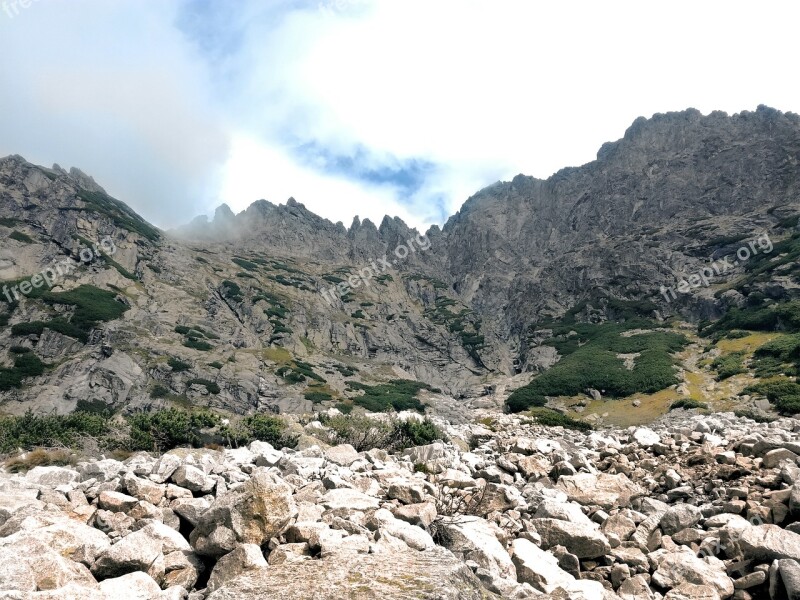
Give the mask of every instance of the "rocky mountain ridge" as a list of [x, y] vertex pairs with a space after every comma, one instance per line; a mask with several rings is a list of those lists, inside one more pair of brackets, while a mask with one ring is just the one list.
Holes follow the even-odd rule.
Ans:
[[[443, 407], [451, 418], [459, 408], [501, 407], [509, 392], [566, 356], [551, 339], [554, 325], [645, 318], [657, 326], [673, 315], [694, 322], [718, 317], [759, 297], [784, 304], [797, 298], [794, 245], [800, 208], [797, 173], [800, 156], [800, 117], [760, 106], [755, 112], [704, 115], [692, 110], [637, 120], [619, 141], [602, 146], [595, 162], [561, 171], [545, 181], [522, 176], [483, 189], [443, 226], [422, 234], [387, 216], [380, 225], [356, 219], [349, 229], [317, 217], [294, 199], [281, 206], [260, 200], [238, 216], [222, 207], [211, 223], [199, 221], [170, 234], [156, 229], [78, 170], [36, 167], [16, 156], [0, 160], [0, 231], [8, 237], [0, 251], [0, 283], [12, 288], [65, 257], [80, 258], [80, 250], [110, 239], [116, 251], [88, 263], [78, 260], [74, 271], [47, 289], [16, 299], [0, 294], [0, 346], [6, 355], [0, 373], [0, 411], [19, 415], [27, 410], [68, 412], [79, 407], [125, 411], [172, 406], [202, 406], [243, 414], [261, 411], [307, 412], [323, 406], [365, 407], [369, 391], [411, 380], [428, 385], [416, 395], [433, 410]], [[758, 277], [740, 263], [671, 301], [660, 290], [708, 267], [710, 262], [765, 234], [783, 252], [760, 257]], [[414, 240], [418, 248], [396, 258], [394, 251]], [[392, 260], [392, 269], [376, 268], [386, 257]]]

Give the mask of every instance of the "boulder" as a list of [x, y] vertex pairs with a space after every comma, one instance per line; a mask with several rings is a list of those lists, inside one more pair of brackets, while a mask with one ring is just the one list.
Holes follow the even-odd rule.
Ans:
[[582, 473], [574, 475], [563, 476], [558, 479], [557, 487], [566, 493], [569, 499], [583, 505], [597, 505], [606, 510], [618, 507], [628, 507], [632, 499], [646, 494], [646, 490], [633, 482], [622, 473], [612, 475], [603, 473], [597, 474]]
[[660, 526], [664, 535], [672, 535], [684, 529], [690, 528], [699, 523], [703, 516], [701, 510], [694, 506], [687, 504], [678, 504], [669, 507], [662, 517], [660, 522]]
[[98, 556], [96, 561], [92, 568], [92, 573], [99, 579], [115, 578], [139, 571], [146, 573], [157, 579], [162, 579], [164, 572], [164, 564], [161, 541], [143, 531], [137, 531], [128, 535]]
[[716, 589], [710, 585], [701, 585], [689, 583], [684, 583], [672, 589], [664, 596], [664, 600], [720, 600], [720, 596]]
[[160, 587], [156, 581], [146, 574], [141, 572], [134, 572], [123, 576], [107, 579], [100, 583], [100, 590], [104, 597], [110, 600], [154, 600], [160, 598], [162, 593]]
[[261, 600], [267, 596], [282, 600], [304, 600], [323, 597], [327, 600], [383, 600], [387, 599], [398, 600], [489, 600], [497, 597], [486, 590], [469, 568], [439, 546], [427, 552], [412, 551], [372, 554], [352, 554], [344, 561], [335, 556], [318, 560], [305, 560], [273, 565], [240, 575], [208, 595], [206, 600]]
[[81, 477], [80, 473], [74, 470], [55, 466], [38, 466], [30, 470], [25, 476], [26, 481], [39, 485], [47, 486], [53, 488], [63, 485], [68, 486], [80, 481]]
[[207, 587], [207, 591], [211, 593], [215, 591], [231, 580], [248, 571], [259, 569], [267, 566], [267, 562], [259, 546], [252, 544], [244, 544], [239, 546], [219, 560], [212, 571]]
[[742, 531], [738, 541], [745, 558], [762, 561], [770, 561], [778, 559], [788, 559], [800, 561], [800, 535], [771, 524], [745, 527]]
[[349, 466], [359, 458], [358, 452], [350, 444], [344, 444], [328, 448], [324, 451], [324, 457], [330, 462], [342, 466]]
[[442, 532], [441, 536], [443, 545], [464, 562], [472, 561], [487, 572], [492, 580], [510, 580], [516, 582], [516, 570], [510, 556], [498, 539], [495, 527], [485, 520], [475, 517], [464, 517], [449, 521], [445, 520], [440, 525]]
[[121, 512], [125, 513], [130, 511], [140, 501], [136, 498], [116, 491], [104, 491], [100, 493], [98, 500], [98, 505], [101, 509], [116, 513]]
[[135, 476], [133, 473], [128, 473], [123, 479], [123, 483], [128, 493], [132, 496], [140, 500], [148, 502], [154, 505], [158, 505], [164, 497], [166, 487], [162, 484], [158, 484], [152, 481]]
[[563, 546], [571, 553], [582, 559], [602, 557], [610, 552], [610, 546], [606, 537], [598, 530], [594, 524], [574, 523], [557, 519], [544, 518], [546, 519], [535, 519], [531, 521], [541, 539], [542, 547], [548, 549], [557, 546]]
[[675, 588], [687, 583], [703, 586], [707, 585], [713, 587], [723, 600], [733, 595], [734, 591], [733, 583], [726, 573], [724, 563], [715, 557], [700, 558], [690, 551], [666, 553], [654, 559], [657, 567], [652, 577], [653, 582], [660, 587], [668, 589]]
[[558, 560], [554, 555], [543, 550], [525, 538], [517, 538], [512, 544], [512, 559], [517, 571], [518, 581], [529, 584], [537, 590], [548, 594], [560, 587], [567, 588], [575, 581], [574, 577], [559, 567]]
[[237, 544], [255, 544], [260, 546], [272, 538], [283, 533], [297, 514], [297, 507], [292, 497], [292, 488], [286, 483], [264, 468], [258, 468], [253, 471], [250, 479], [240, 487], [222, 494], [200, 518], [196, 528], [191, 532], [190, 543], [200, 555], [220, 556], [233, 550]]
[[364, 511], [379, 508], [379, 503], [378, 499], [353, 489], [342, 488], [328, 491], [321, 499], [321, 503], [325, 508], [330, 510], [343, 509], [349, 509], [359, 511]]
[[191, 465], [181, 465], [172, 473], [171, 478], [176, 485], [194, 492], [206, 494], [210, 493], [216, 484], [216, 480], [208, 476], [200, 469]]

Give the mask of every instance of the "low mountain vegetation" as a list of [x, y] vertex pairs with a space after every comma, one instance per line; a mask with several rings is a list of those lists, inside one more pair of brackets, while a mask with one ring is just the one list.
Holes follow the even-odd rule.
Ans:
[[423, 390], [433, 391], [432, 387], [424, 383], [408, 380], [394, 380], [383, 384], [369, 385], [353, 381], [347, 381], [348, 388], [353, 392], [363, 391], [362, 395], [353, 396], [353, 403], [371, 412], [385, 412], [391, 410], [399, 411], [412, 410], [423, 412], [424, 407], [417, 397], [418, 393]]
[[[513, 412], [519, 412], [537, 406], [545, 406], [547, 396], [573, 396], [584, 393], [589, 388], [600, 390], [604, 396], [615, 398], [625, 397], [637, 393], [654, 393], [679, 382], [675, 371], [676, 359], [672, 356], [688, 343], [684, 335], [672, 332], [651, 330], [631, 335], [622, 335], [645, 325], [649, 330], [654, 326], [649, 322], [633, 321], [628, 323], [582, 324], [570, 324], [553, 327], [553, 338], [544, 342], [556, 348], [563, 358], [550, 369], [539, 375], [529, 384], [512, 392], [507, 401], [508, 408]], [[628, 368], [620, 354], [635, 355], [633, 368]]]

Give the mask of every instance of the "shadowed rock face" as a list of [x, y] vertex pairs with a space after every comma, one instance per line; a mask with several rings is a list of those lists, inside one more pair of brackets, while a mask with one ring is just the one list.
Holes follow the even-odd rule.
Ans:
[[[155, 387], [184, 402], [243, 413], [257, 410], [308, 411], [307, 386], [290, 385], [277, 371], [295, 358], [309, 363], [337, 398], [346, 394], [345, 379], [418, 379], [440, 389], [457, 402], [437, 398], [438, 410], [459, 419], [459, 405], [484, 395], [487, 382], [509, 388], [508, 376], [549, 368], [559, 357], [531, 332], [536, 324], [574, 308], [580, 319], [615, 317], [615, 300], [638, 301], [646, 316], [658, 318], [678, 312], [691, 320], [716, 317], [742, 299], [734, 291], [718, 296], [704, 286], [667, 303], [659, 292], [765, 232], [777, 238], [793, 232], [792, 218], [800, 213], [800, 118], [761, 106], [756, 112], [702, 115], [694, 110], [637, 119], [620, 140], [602, 146], [597, 160], [581, 167], [564, 169], [545, 181], [523, 176], [487, 187], [470, 198], [442, 229], [433, 226], [423, 237], [397, 218], [386, 217], [379, 225], [355, 219], [350, 228], [318, 217], [292, 198], [283, 206], [260, 200], [238, 215], [223, 205], [210, 223], [202, 218], [168, 234], [157, 230], [79, 171], [37, 167], [16, 156], [0, 159], [0, 281], [24, 279], [65, 260], [73, 260], [71, 275], [57, 280], [55, 292], [86, 284], [113, 291], [129, 308], [120, 320], [98, 323], [87, 344], [49, 328], [26, 340], [0, 333], [0, 351], [21, 342], [54, 368], [20, 389], [0, 390], [0, 411], [18, 414], [28, 410], [70, 412], [82, 401], [109, 408], [152, 408], [166, 403]], [[9, 326], [71, 314], [71, 307], [24, 299], [9, 317]], [[788, 277], [771, 277], [752, 285], [772, 298], [793, 298], [800, 286]], [[108, 259], [80, 263], [81, 250], [108, 237], [116, 250]], [[200, 349], [175, 327], [206, 330]], [[170, 356], [190, 363], [190, 369], [179, 374], [166, 365]], [[394, 251], [415, 241], [416, 247], [400, 260]], [[719, 280], [728, 282], [743, 272], [740, 264]], [[349, 376], [339, 368], [345, 364], [359, 369]], [[221, 388], [216, 392], [201, 382], [212, 381]], [[358, 286], [332, 291], [351, 280]], [[0, 292], [0, 318], [6, 309]]]

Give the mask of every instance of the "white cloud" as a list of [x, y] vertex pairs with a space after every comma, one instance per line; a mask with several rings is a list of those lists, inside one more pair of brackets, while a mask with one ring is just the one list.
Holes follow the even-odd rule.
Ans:
[[397, 191], [389, 187], [367, 186], [339, 177], [321, 174], [312, 169], [297, 164], [280, 148], [267, 145], [261, 141], [245, 135], [235, 135], [232, 140], [230, 156], [225, 166], [220, 195], [221, 199], [236, 212], [240, 212], [256, 200], [264, 199], [276, 204], [283, 204], [291, 197], [302, 203], [311, 211], [334, 222], [341, 221], [349, 228], [353, 216], [358, 215], [363, 219], [368, 218], [378, 226], [386, 213], [402, 218], [409, 226], [421, 228], [428, 222], [419, 218], [396, 200]]
[[[6, 61], [0, 73], [0, 153], [20, 153], [34, 160], [79, 166], [157, 223], [170, 226], [225, 200], [238, 210], [259, 197], [283, 203], [290, 195], [325, 217], [349, 224], [355, 214], [378, 221], [388, 212], [418, 226], [442, 220], [442, 212], [454, 213], [468, 196], [496, 180], [523, 173], [545, 178], [560, 168], [589, 162], [604, 142], [618, 139], [637, 116], [695, 107], [704, 112], [753, 110], [760, 103], [800, 113], [800, 90], [794, 72], [794, 28], [800, 14], [798, 3], [754, 4], [742, 1], [600, 2], [543, 3], [518, 0], [328, 0], [299, 7], [297, 0], [243, 0], [217, 14], [220, 4], [173, 0], [150, 5], [131, 0], [39, 2], [11, 20], [0, 13], [0, 49]], [[354, 159], [363, 172], [415, 161], [432, 165], [418, 188], [381, 185], [351, 173], [328, 171], [296, 153], [303, 143]], [[193, 18], [177, 25], [188, 6]]]

